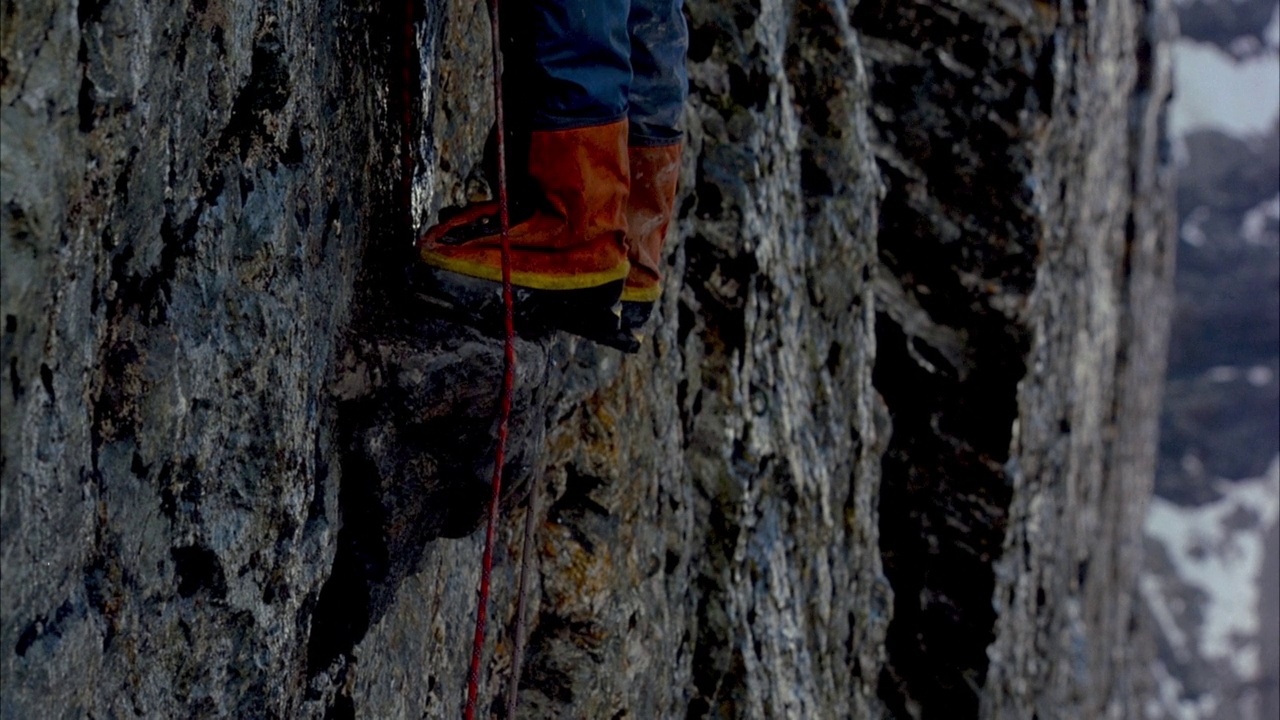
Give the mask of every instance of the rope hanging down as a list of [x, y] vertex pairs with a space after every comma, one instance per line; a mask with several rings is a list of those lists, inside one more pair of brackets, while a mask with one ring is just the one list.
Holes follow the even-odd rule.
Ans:
[[[498, 0], [489, 0], [493, 62], [495, 117], [497, 144], [497, 188], [501, 234], [502, 288], [504, 312], [504, 367], [494, 465], [479, 589], [475, 629], [467, 686], [467, 695], [463, 713], [466, 720], [474, 720], [477, 701], [481, 660], [484, 646], [495, 534], [513, 391], [515, 367], [513, 292], [511, 281], [510, 229], [505, 142], [505, 128], [502, 89], [502, 60]], [[515, 676], [510, 693], [514, 696], [519, 679]]]
[[[505, 139], [505, 125], [501, 78], [502, 64], [498, 0], [487, 0], [491, 21], [495, 115], [497, 142], [497, 189], [501, 235], [502, 290], [504, 314], [504, 368], [500, 399], [499, 419], [492, 482], [478, 595], [475, 629], [467, 681], [467, 691], [463, 714], [465, 720], [474, 720], [478, 698], [479, 678], [485, 640], [496, 528], [506, 447], [508, 440], [516, 361], [514, 338], [514, 300], [511, 278], [510, 228]], [[413, 97], [412, 72], [420, 67], [416, 39], [416, 0], [406, 0], [402, 41], [401, 198], [405, 211], [406, 225], [413, 235], [412, 191], [414, 174]], [[531, 492], [524, 533], [524, 555], [518, 589], [515, 648], [516, 653], [507, 698], [507, 718], [514, 718], [521, 662], [524, 648], [526, 592], [530, 567], [528, 551], [532, 546], [535, 508]]]

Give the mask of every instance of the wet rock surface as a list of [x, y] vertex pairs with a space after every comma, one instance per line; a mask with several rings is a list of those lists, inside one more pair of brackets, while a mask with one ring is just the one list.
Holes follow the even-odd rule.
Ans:
[[[1167, 170], [1161, 121], [1168, 88], [1161, 6], [1083, 5], [689, 2], [691, 91], [685, 160], [663, 296], [650, 340], [631, 358], [563, 336], [522, 340], [482, 696], [500, 706], [512, 661], [516, 576], [527, 552], [536, 570], [520, 704], [525, 717], [1079, 717], [1129, 710], [1144, 693], [1131, 605], [1141, 517], [1154, 463], [1154, 400], [1161, 374], [1169, 272]], [[401, 184], [402, 4], [176, 3], [165, 8], [118, 0], [73, 9], [6, 5], [3, 51], [3, 481], [0, 505], [2, 715], [456, 717], [463, 697], [501, 363], [498, 340], [427, 314], [402, 287], [409, 230], [484, 188], [480, 162], [489, 128], [486, 14], [481, 3], [439, 0], [415, 8], [420, 77], [409, 77], [416, 172], [411, 194]], [[534, 545], [519, 542], [526, 512], [535, 515]]]

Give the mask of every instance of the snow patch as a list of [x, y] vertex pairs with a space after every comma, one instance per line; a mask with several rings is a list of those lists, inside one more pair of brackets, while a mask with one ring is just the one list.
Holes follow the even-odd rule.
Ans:
[[1206, 244], [1208, 237], [1202, 226], [1211, 216], [1212, 212], [1208, 206], [1200, 205], [1190, 212], [1180, 227], [1179, 234], [1182, 241], [1194, 247], [1201, 247]]
[[1280, 54], [1274, 51], [1261, 53], [1239, 61], [1216, 45], [1183, 39], [1176, 42], [1174, 48], [1175, 96], [1172, 109], [1171, 130], [1176, 139], [1196, 130], [1217, 130], [1235, 136], [1249, 136], [1262, 134], [1271, 130], [1280, 114]]
[[1174, 609], [1160, 580], [1155, 574], [1145, 573], [1139, 579], [1139, 591], [1147, 602], [1161, 635], [1168, 643], [1179, 663], [1188, 663], [1191, 659], [1188, 636], [1178, 624]]
[[1239, 232], [1242, 238], [1251, 245], [1265, 245], [1275, 237], [1275, 232], [1267, 233], [1268, 226], [1280, 222], [1280, 194], [1271, 200], [1264, 201], [1247, 211], [1242, 220]]
[[[1190, 628], [1197, 638], [1200, 657], [1226, 662], [1243, 682], [1257, 679], [1260, 669], [1259, 581], [1265, 554], [1266, 533], [1280, 516], [1280, 456], [1276, 457], [1263, 477], [1235, 482], [1220, 482], [1218, 488], [1222, 495], [1218, 501], [1197, 507], [1182, 507], [1158, 497], [1153, 498], [1146, 522], [1146, 534], [1164, 547], [1181, 582], [1205, 594], [1201, 628]], [[1153, 573], [1145, 573], [1139, 585], [1162, 629], [1174, 617], [1161, 598], [1171, 596], [1163, 587], [1164, 581]], [[1184, 628], [1165, 636], [1176, 651], [1188, 644]]]
[[1266, 387], [1270, 385], [1274, 378], [1274, 374], [1271, 368], [1264, 365], [1256, 365], [1249, 368], [1246, 375], [1247, 382], [1256, 387]]
[[1184, 454], [1180, 460], [1180, 464], [1183, 471], [1190, 477], [1201, 477], [1205, 474], [1205, 470], [1203, 462], [1196, 454], [1189, 452]]
[[1185, 685], [1171, 673], [1164, 663], [1158, 660], [1153, 663], [1153, 674], [1156, 686], [1154, 695], [1146, 701], [1145, 716], [1150, 719], [1199, 720], [1212, 716], [1218, 706], [1217, 696], [1212, 693], [1205, 693], [1194, 699], [1186, 698]]
[[1235, 382], [1240, 378], [1241, 374], [1239, 368], [1232, 366], [1214, 366], [1208, 370], [1206, 374], [1209, 381], [1217, 384]]

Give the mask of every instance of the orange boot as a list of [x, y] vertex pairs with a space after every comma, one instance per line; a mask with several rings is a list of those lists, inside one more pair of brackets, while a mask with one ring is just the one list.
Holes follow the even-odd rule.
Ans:
[[641, 332], [661, 294], [663, 248], [667, 231], [673, 215], [675, 198], [680, 171], [682, 143], [668, 145], [630, 147], [631, 191], [627, 209], [629, 271], [622, 294], [622, 331], [635, 337], [637, 343], [642, 339]]
[[[613, 123], [576, 129], [531, 132], [527, 171], [539, 194], [531, 215], [510, 228], [511, 272], [519, 328], [552, 327], [606, 342], [619, 332], [617, 303], [629, 268], [625, 247], [629, 177], [627, 146], [628, 126], [626, 119]], [[471, 205], [454, 217], [429, 229], [417, 244], [423, 268], [419, 275], [420, 289], [429, 296], [470, 317], [489, 323], [501, 317], [501, 254], [496, 202], [490, 201]]]

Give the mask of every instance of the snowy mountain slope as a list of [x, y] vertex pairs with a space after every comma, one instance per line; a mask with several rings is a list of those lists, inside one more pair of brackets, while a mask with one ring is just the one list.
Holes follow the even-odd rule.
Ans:
[[1276, 639], [1280, 624], [1280, 529], [1280, 384], [1280, 4], [1270, 0], [1180, 2], [1179, 15], [1184, 37], [1175, 48], [1175, 100], [1170, 121], [1180, 168], [1177, 297], [1156, 491], [1146, 522], [1148, 565], [1139, 584], [1159, 639], [1160, 658], [1154, 671], [1159, 692], [1146, 708], [1148, 716], [1196, 720], [1280, 718], [1280, 650]]

